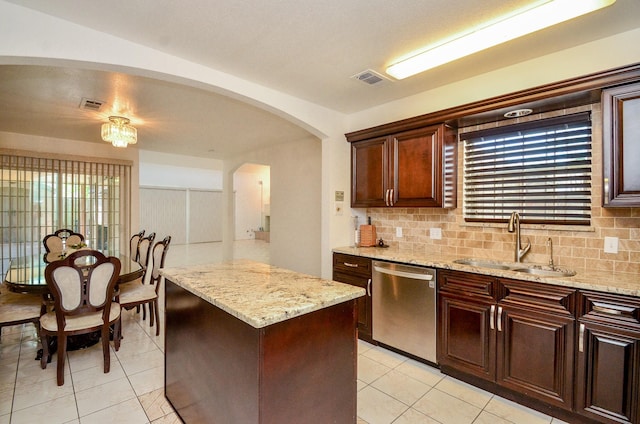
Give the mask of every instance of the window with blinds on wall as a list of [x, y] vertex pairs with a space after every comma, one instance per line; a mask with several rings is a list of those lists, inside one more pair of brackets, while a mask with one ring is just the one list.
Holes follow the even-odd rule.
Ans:
[[534, 223], [576, 225], [589, 225], [591, 218], [591, 167], [592, 161], [590, 112], [575, 114], [461, 134], [460, 138], [464, 143], [464, 219], [469, 222], [506, 222], [513, 210], [519, 212], [523, 222]]
[[10, 259], [44, 254], [43, 237], [63, 227], [84, 235], [89, 247], [102, 250], [111, 255], [120, 252], [122, 243], [128, 243], [130, 220], [130, 183], [131, 163], [106, 162], [52, 158], [0, 153], [0, 200], [2, 207], [0, 217], [2, 272], [6, 272]]

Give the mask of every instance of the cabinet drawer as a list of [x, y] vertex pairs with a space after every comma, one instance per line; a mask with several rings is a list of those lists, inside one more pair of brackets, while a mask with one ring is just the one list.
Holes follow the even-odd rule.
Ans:
[[504, 296], [501, 303], [532, 308], [543, 311], [563, 314], [564, 315], [575, 315], [575, 304], [576, 290], [571, 288], [517, 280], [500, 279], [500, 282], [505, 289]]
[[578, 316], [595, 321], [602, 321], [613, 324], [628, 326], [636, 329], [640, 329], [640, 298], [607, 293], [584, 291], [580, 291], [578, 301]]
[[472, 298], [496, 299], [497, 279], [493, 277], [457, 271], [441, 271], [438, 275], [438, 289], [442, 292], [448, 292], [456, 294], [463, 294]]
[[361, 275], [370, 278], [372, 271], [372, 262], [369, 258], [351, 255], [336, 253], [333, 254], [333, 266], [334, 272], [338, 272]]

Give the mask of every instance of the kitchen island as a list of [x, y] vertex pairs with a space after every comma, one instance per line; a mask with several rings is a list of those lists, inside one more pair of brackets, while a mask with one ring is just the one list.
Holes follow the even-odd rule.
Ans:
[[205, 422], [226, 423], [356, 423], [357, 338], [355, 300], [366, 293], [363, 289], [247, 260], [240, 260], [218, 264], [164, 269], [166, 322], [165, 345], [165, 395], [183, 421], [188, 424]]

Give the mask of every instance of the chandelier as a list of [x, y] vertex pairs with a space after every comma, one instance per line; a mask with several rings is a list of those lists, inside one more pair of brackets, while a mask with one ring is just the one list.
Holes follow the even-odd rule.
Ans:
[[129, 125], [130, 119], [118, 116], [110, 116], [109, 119], [110, 122], [102, 124], [101, 131], [102, 139], [107, 142], [111, 142], [114, 147], [126, 147], [130, 144], [135, 144], [137, 141], [137, 131], [135, 127]]

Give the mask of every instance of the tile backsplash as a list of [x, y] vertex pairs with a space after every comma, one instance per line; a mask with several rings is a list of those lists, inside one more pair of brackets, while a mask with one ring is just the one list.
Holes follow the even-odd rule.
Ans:
[[[524, 262], [545, 264], [549, 262], [549, 249], [547, 241], [550, 237], [553, 245], [553, 259], [556, 266], [598, 271], [640, 274], [640, 208], [601, 208], [602, 172], [601, 116], [599, 103], [565, 111], [544, 114], [519, 120], [541, 119], [564, 113], [591, 110], [593, 127], [592, 146], [592, 219], [591, 226], [584, 228], [577, 226], [566, 227], [546, 225], [524, 224], [520, 227], [523, 244], [529, 239], [532, 245], [530, 252], [523, 258]], [[460, 257], [488, 258], [511, 261], [514, 255], [515, 233], [507, 232], [507, 224], [470, 224], [463, 221], [463, 170], [462, 149], [460, 146], [458, 162], [457, 209], [423, 208], [369, 208], [366, 212], [376, 227], [378, 238], [382, 238], [389, 245], [419, 253], [435, 252]], [[615, 237], [619, 239], [617, 254], [604, 252], [604, 237]], [[431, 239], [430, 228], [441, 228], [442, 239]], [[403, 237], [396, 237], [396, 227], [402, 227]], [[470, 131], [488, 127], [484, 125], [460, 130]], [[489, 125], [496, 126], [514, 122], [512, 121]]]

